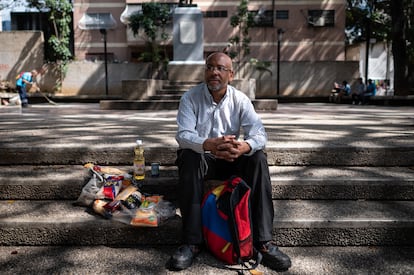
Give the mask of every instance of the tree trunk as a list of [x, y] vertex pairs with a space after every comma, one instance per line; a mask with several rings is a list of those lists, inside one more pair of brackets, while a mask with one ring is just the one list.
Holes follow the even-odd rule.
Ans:
[[391, 2], [391, 6], [392, 28], [391, 32], [392, 46], [392, 51], [394, 59], [394, 91], [395, 95], [408, 95], [409, 90], [408, 79], [408, 60], [406, 43], [405, 34], [405, 28], [406, 28], [404, 12], [404, 5], [403, 0], [394, 0], [389, 2]]

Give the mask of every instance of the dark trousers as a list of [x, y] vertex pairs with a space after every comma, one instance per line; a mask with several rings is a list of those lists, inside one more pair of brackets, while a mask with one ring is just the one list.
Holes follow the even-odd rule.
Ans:
[[[263, 151], [258, 151], [251, 156], [242, 156], [233, 162], [229, 162], [215, 158], [210, 154], [204, 154], [205, 163], [201, 154], [197, 153], [190, 149], [182, 149], [177, 152], [177, 163], [179, 174], [179, 205], [182, 217], [183, 227], [183, 242], [187, 244], [199, 244], [203, 243], [201, 216], [201, 204], [203, 196], [204, 186], [204, 180], [211, 179], [225, 180], [234, 175], [240, 176], [251, 188], [252, 224], [253, 222], [253, 238], [255, 242], [268, 241], [272, 239], [272, 235], [274, 211], [271, 195], [272, 191], [268, 165], [266, 156]], [[206, 163], [208, 168], [206, 176], [203, 172]]]
[[28, 102], [26, 87], [24, 86], [16, 86], [16, 88], [19, 94], [21, 101], [22, 104], [27, 104]]

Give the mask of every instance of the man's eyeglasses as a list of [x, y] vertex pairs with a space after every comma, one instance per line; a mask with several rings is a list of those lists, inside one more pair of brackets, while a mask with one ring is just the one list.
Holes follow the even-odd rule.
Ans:
[[205, 70], [208, 71], [212, 72], [216, 70], [221, 73], [224, 72], [232, 71], [232, 69], [224, 67], [225, 66], [217, 66], [217, 67], [210, 65], [206, 65]]

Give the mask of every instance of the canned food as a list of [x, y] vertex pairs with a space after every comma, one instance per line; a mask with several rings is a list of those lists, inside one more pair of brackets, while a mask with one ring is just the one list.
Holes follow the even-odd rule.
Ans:
[[159, 169], [160, 163], [158, 162], [154, 162], [152, 163], [151, 164], [151, 176], [154, 177], [158, 177], [159, 175]]

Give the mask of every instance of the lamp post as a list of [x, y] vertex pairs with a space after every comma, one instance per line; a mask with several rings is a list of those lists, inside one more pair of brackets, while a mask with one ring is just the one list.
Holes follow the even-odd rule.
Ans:
[[107, 53], [107, 30], [105, 29], [100, 29], [100, 33], [103, 35], [104, 41], [104, 50], [105, 68], [105, 93], [107, 97], [108, 95], [108, 76]]
[[78, 23], [78, 27], [82, 30], [99, 30], [103, 36], [104, 42], [104, 47], [105, 69], [105, 90], [107, 96], [108, 94], [108, 75], [107, 52], [107, 30], [114, 29], [116, 28], [116, 22], [113, 17], [111, 13], [84, 13]]
[[280, 87], [280, 55], [281, 41], [283, 37], [283, 33], [286, 32], [281, 28], [280, 27], [277, 31], [278, 36], [277, 39], [277, 94], [279, 97]]

